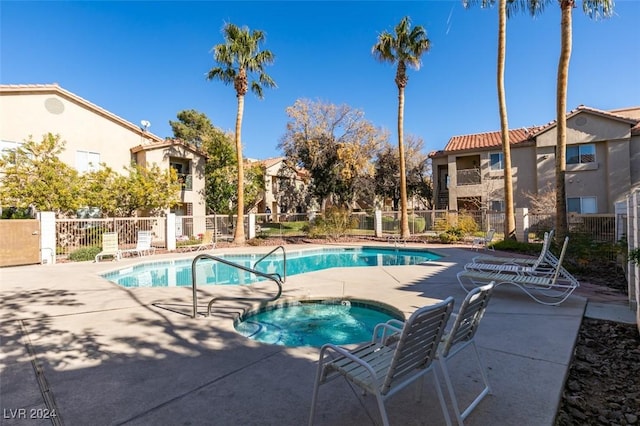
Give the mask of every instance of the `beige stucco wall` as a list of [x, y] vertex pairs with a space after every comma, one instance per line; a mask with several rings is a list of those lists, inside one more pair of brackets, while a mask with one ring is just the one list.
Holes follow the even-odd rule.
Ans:
[[69, 99], [53, 93], [7, 94], [2, 92], [0, 114], [0, 136], [2, 140], [21, 143], [31, 135], [35, 141], [40, 141], [45, 133], [59, 134], [62, 140], [66, 142], [64, 152], [60, 155], [60, 159], [71, 166], [76, 168], [76, 154], [77, 150], [100, 153], [100, 160], [119, 172], [131, 162], [130, 148], [143, 143], [142, 132], [137, 133], [128, 128]]
[[191, 160], [190, 172], [192, 176], [192, 190], [187, 190], [181, 191], [181, 199], [183, 203], [192, 203], [193, 212], [193, 216], [202, 216], [206, 215], [205, 197], [205, 180], [204, 176], [205, 164], [205, 159], [191, 150], [184, 146], [175, 144], [177, 145], [165, 146], [160, 145], [156, 147], [152, 145], [145, 147], [145, 150], [137, 153], [137, 157], [139, 164], [149, 166], [155, 163], [162, 169], [168, 169], [170, 166], [170, 159], [174, 158], [187, 159]]
[[[567, 145], [607, 140], [629, 139], [630, 135], [630, 125], [623, 122], [616, 121], [586, 112], [581, 112], [567, 120]], [[554, 126], [536, 137], [536, 142], [538, 147], [544, 147], [555, 146], [557, 141], [557, 128]]]

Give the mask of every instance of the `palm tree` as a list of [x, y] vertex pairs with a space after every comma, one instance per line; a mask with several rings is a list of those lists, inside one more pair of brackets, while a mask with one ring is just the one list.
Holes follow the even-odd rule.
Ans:
[[[499, 111], [501, 130], [501, 139], [503, 158], [504, 184], [505, 217], [504, 222], [504, 239], [516, 239], [515, 219], [511, 157], [508, 119], [504, 81], [506, 50], [506, 26], [507, 18], [521, 7], [524, 6], [523, 1], [509, 0], [499, 0], [498, 3], [498, 41], [497, 64], [497, 89], [499, 105]], [[463, 0], [463, 4], [466, 9], [474, 3], [479, 2], [482, 8], [486, 8], [495, 4], [495, 0]], [[530, 4], [535, 9], [540, 2], [531, 1]]]
[[274, 63], [274, 54], [268, 50], [260, 50], [260, 45], [265, 39], [265, 33], [259, 29], [251, 31], [246, 27], [241, 28], [231, 23], [226, 23], [222, 31], [225, 42], [212, 47], [214, 61], [219, 65], [208, 71], [207, 80], [219, 80], [226, 84], [233, 84], [237, 98], [237, 111], [235, 129], [235, 144], [237, 160], [237, 221], [234, 232], [234, 243], [241, 244], [245, 243], [245, 236], [243, 223], [244, 209], [244, 164], [242, 152], [241, 131], [244, 108], [244, 98], [249, 88], [249, 74], [256, 73], [259, 79], [251, 81], [250, 86], [252, 91], [261, 99], [263, 98], [263, 87], [275, 87], [276, 85], [272, 78], [264, 72], [264, 66]]
[[513, 187], [511, 165], [511, 157], [508, 122], [504, 81], [505, 62], [506, 52], [506, 32], [507, 10], [507, 0], [499, 0], [498, 52], [497, 59], [497, 87], [499, 103], [499, 111], [501, 127], [501, 137], [503, 156], [504, 182], [505, 208], [504, 231], [504, 239], [516, 239], [515, 216], [513, 198]]
[[[561, 11], [561, 49], [557, 74], [557, 94], [556, 105], [557, 135], [556, 168], [556, 241], [561, 241], [568, 234], [565, 181], [566, 167], [566, 145], [567, 123], [566, 124], [568, 77], [572, 45], [572, 11], [575, 6], [575, 0], [559, 0]], [[582, 0], [583, 11], [592, 18], [607, 17], [613, 13], [613, 0]]]
[[395, 35], [386, 31], [379, 35], [377, 43], [372, 47], [372, 53], [377, 60], [397, 64], [395, 82], [398, 88], [398, 117], [397, 121], [400, 175], [401, 221], [401, 236], [406, 239], [410, 234], [408, 223], [407, 208], [406, 169], [403, 135], [404, 103], [404, 90], [408, 82], [407, 65], [418, 70], [421, 64], [421, 55], [430, 49], [430, 43], [425, 30], [422, 26], [411, 27], [410, 17], [403, 18], [395, 28]]

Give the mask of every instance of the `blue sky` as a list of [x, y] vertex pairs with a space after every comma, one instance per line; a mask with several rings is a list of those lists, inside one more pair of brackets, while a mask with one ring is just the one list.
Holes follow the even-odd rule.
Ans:
[[[266, 90], [263, 101], [247, 94], [243, 128], [244, 155], [257, 159], [281, 155], [277, 147], [288, 120], [284, 109], [300, 98], [360, 108], [374, 125], [389, 129], [396, 141], [397, 89], [394, 82], [395, 67], [375, 61], [370, 53], [380, 31], [391, 30], [404, 15], [425, 28], [432, 45], [419, 71], [410, 70], [405, 103], [405, 132], [423, 138], [426, 152], [443, 148], [450, 136], [499, 130], [495, 77], [497, 36], [497, 8], [465, 10], [459, 1], [354, 1], [163, 2], [125, 1], [56, 2], [4, 1], [0, 2], [0, 83], [5, 84], [37, 84], [54, 83], [136, 124], [145, 119], [151, 122], [150, 131], [163, 138], [172, 135], [169, 123], [181, 109], [194, 109], [206, 114], [215, 125], [229, 131], [235, 125], [236, 99], [233, 87], [205, 80], [205, 73], [214, 65], [210, 48], [223, 42], [221, 29], [225, 21], [266, 31], [266, 47], [276, 55], [275, 63], [267, 69], [279, 88]], [[581, 104], [605, 110], [640, 105], [640, 51], [638, 47], [637, 23], [640, 18], [640, 1], [618, 0], [613, 18], [597, 21], [587, 18], [579, 5], [574, 11], [573, 51], [570, 68], [568, 105], [571, 110]], [[543, 124], [555, 119], [556, 75], [560, 41], [560, 14], [555, 0], [535, 20], [522, 12], [508, 21], [506, 79], [507, 104], [510, 128]]]

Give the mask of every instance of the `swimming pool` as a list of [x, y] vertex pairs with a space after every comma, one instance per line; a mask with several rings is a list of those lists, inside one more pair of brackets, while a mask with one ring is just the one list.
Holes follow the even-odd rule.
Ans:
[[[439, 259], [441, 256], [426, 250], [399, 248], [375, 247], [348, 247], [344, 248], [327, 248], [308, 250], [287, 251], [287, 276], [332, 268], [341, 267], [408, 265], [418, 264]], [[102, 274], [103, 278], [124, 287], [168, 287], [192, 285], [192, 258], [153, 262], [147, 262]], [[202, 259], [196, 264], [197, 285], [242, 285], [255, 283], [261, 279], [250, 273], [207, 259]], [[260, 272], [283, 275], [283, 257], [279, 252], [259, 263], [256, 268]], [[253, 269], [255, 262], [261, 258], [264, 254], [227, 254], [220, 257]]]
[[370, 341], [376, 325], [392, 319], [404, 321], [404, 315], [398, 310], [388, 305], [377, 302], [354, 299], [321, 299], [280, 302], [271, 304], [245, 314], [234, 323], [236, 331], [247, 338], [265, 343], [290, 347], [307, 346], [319, 347], [327, 343], [343, 345]]

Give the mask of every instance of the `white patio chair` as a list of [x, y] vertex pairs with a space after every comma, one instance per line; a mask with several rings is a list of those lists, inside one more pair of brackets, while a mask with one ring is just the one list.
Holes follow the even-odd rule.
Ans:
[[[401, 330], [387, 324], [379, 324], [374, 331], [371, 343], [359, 347], [351, 351], [332, 344], [325, 344], [321, 349], [312, 398], [309, 425], [313, 424], [318, 394], [319, 386], [328, 382], [331, 378], [341, 375], [347, 380], [365, 391], [375, 395], [384, 426], [389, 424], [384, 401], [413, 382], [424, 377], [427, 373], [432, 372], [438, 397], [447, 425], [451, 423], [433, 362], [437, 354], [437, 349], [447, 321], [452, 311], [454, 300], [450, 297], [434, 305], [419, 308], [403, 325]], [[392, 333], [400, 332], [391, 346], [383, 339], [378, 338], [379, 332], [387, 327]], [[333, 352], [337, 357], [330, 359], [328, 352]]]
[[94, 263], [106, 256], [110, 256], [113, 257], [113, 260], [120, 260], [120, 251], [118, 247], [118, 234], [115, 232], [108, 232], [102, 234], [102, 251], [95, 256]]
[[[486, 309], [495, 284], [492, 282], [483, 286], [472, 289], [465, 298], [457, 314], [452, 315], [455, 319], [452, 328], [445, 337], [438, 354], [438, 362], [441, 367], [454, 411], [459, 425], [463, 425], [463, 421], [491, 390], [487, 374], [475, 342], [475, 334]], [[456, 355], [469, 346], [472, 346], [484, 386], [482, 390], [464, 410], [460, 409], [459, 405], [451, 379], [447, 363]]]
[[565, 301], [579, 285], [579, 281], [563, 267], [562, 264], [567, 248], [569, 238], [566, 236], [561, 253], [556, 264], [551, 271], [535, 271], [522, 274], [516, 274], [499, 272], [464, 270], [457, 274], [457, 278], [461, 286], [465, 291], [469, 292], [464, 283], [466, 282], [475, 286], [490, 282], [495, 280], [496, 286], [503, 284], [511, 284], [517, 286], [538, 303], [549, 305], [558, 305]]
[[156, 249], [156, 248], [152, 246], [152, 231], [140, 230], [137, 235], [137, 242], [135, 248], [120, 250], [121, 257], [127, 254], [136, 254], [139, 256], [154, 254]]
[[486, 256], [478, 256], [474, 257], [472, 262], [468, 263], [464, 266], [464, 270], [474, 270], [499, 272], [522, 273], [541, 271], [550, 272], [557, 263], [557, 259], [550, 251], [550, 247], [552, 239], [553, 231], [545, 234], [542, 248], [538, 258], [533, 259]]
[[495, 249], [490, 244], [494, 237], [495, 233], [495, 229], [490, 229], [484, 236], [473, 239], [472, 244], [472, 249], [478, 250], [480, 248], [489, 249], [495, 251]]

